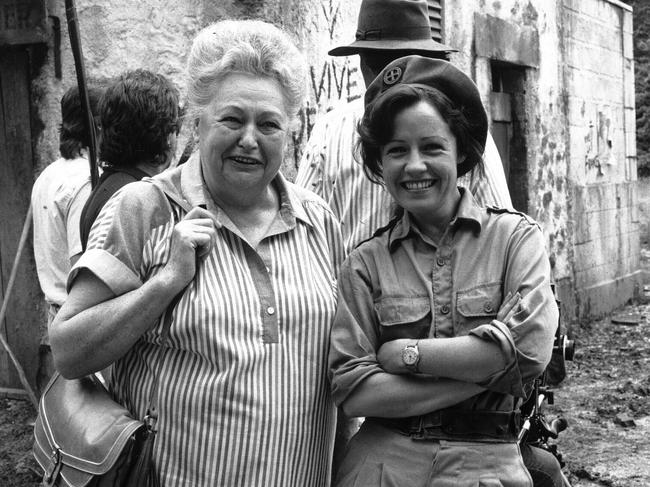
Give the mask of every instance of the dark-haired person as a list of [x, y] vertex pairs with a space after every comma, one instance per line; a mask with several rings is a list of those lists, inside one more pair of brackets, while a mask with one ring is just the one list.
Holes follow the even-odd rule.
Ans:
[[[80, 218], [83, 206], [91, 191], [89, 164], [87, 153], [89, 142], [85, 127], [85, 118], [81, 105], [78, 88], [76, 86], [67, 90], [60, 101], [62, 122], [59, 131], [59, 149], [61, 157], [46, 167], [35, 181], [32, 191], [31, 200], [33, 211], [33, 239], [35, 259], [40, 286], [48, 306], [48, 325], [65, 300], [67, 295], [65, 288], [66, 280], [72, 264], [78, 259], [82, 251], [79, 230]], [[39, 356], [39, 369], [37, 377], [37, 386], [40, 390], [45, 384], [53, 371], [47, 330], [44, 326], [40, 331], [41, 341]], [[88, 90], [91, 111], [96, 114], [101, 92], [99, 88], [90, 86]]]
[[[382, 185], [373, 184], [364, 176], [360, 159], [355, 150], [357, 140], [356, 127], [363, 114], [363, 97], [337, 107], [317, 119], [305, 148], [296, 177], [296, 183], [315, 192], [325, 200], [341, 223], [347, 253], [390, 220], [391, 198]], [[366, 88], [388, 63], [403, 56], [414, 55], [447, 60], [454, 48], [432, 40], [427, 0], [363, 0], [360, 6], [355, 41], [348, 45], [340, 46], [329, 51], [330, 56], [358, 56], [363, 80]], [[501, 159], [492, 137], [488, 134], [485, 147], [484, 160], [481, 170], [473, 171], [464, 176], [461, 184], [468, 188], [481, 206], [493, 205], [508, 208], [512, 205]]]
[[339, 302], [331, 336], [329, 363], [334, 400], [350, 416], [366, 416], [365, 422], [350, 442], [334, 486], [494, 486], [527, 487], [534, 485], [517, 444], [518, 407], [550, 360], [558, 312], [550, 284], [550, 267], [541, 228], [527, 216], [514, 211], [480, 207], [469, 191], [457, 185], [457, 178], [481, 163], [489, 124], [478, 90], [470, 78], [446, 61], [410, 55], [391, 62], [372, 82], [365, 95], [365, 112], [359, 129], [364, 170], [370, 179], [382, 182], [398, 206], [398, 212], [388, 225], [352, 251], [339, 273]]
[[98, 185], [94, 188], [83, 209], [81, 217], [81, 241], [85, 250], [93, 223], [110, 197], [126, 184], [140, 180], [144, 177], [158, 174], [168, 167], [172, 161], [176, 151], [176, 139], [179, 128], [179, 92], [172, 82], [162, 75], [147, 70], [139, 69], [123, 73], [113, 84], [108, 87], [99, 104], [99, 116], [100, 132], [99, 155], [103, 165], [103, 172]]

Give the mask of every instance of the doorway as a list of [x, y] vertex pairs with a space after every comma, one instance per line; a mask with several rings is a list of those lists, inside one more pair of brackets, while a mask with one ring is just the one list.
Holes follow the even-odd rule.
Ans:
[[525, 94], [526, 69], [521, 66], [499, 61], [491, 61], [492, 89], [490, 96], [490, 105], [493, 137], [500, 154], [514, 209], [529, 213], [529, 175], [525, 130]]
[[[0, 48], [0, 211], [3, 219], [0, 228], [0, 298], [4, 301], [4, 291], [7, 287], [29, 205], [34, 173], [32, 141], [36, 139], [32, 131], [30, 84], [31, 49], [23, 46], [8, 46]], [[4, 322], [0, 324], [0, 331], [6, 339], [24, 369], [30, 383], [34, 385], [38, 366], [39, 326], [43, 318], [41, 312], [43, 300], [36, 273], [32, 247], [31, 232], [27, 246], [23, 252]], [[22, 389], [17, 373], [6, 352], [0, 346], [0, 389]]]

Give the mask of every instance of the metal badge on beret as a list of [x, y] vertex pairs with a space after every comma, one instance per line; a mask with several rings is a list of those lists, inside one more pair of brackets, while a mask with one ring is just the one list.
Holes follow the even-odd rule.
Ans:
[[383, 80], [384, 84], [390, 86], [395, 84], [399, 82], [401, 78], [403, 73], [401, 67], [394, 67], [384, 73]]

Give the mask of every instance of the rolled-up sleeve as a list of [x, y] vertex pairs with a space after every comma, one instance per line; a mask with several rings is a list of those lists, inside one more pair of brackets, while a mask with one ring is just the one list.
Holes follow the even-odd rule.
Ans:
[[376, 319], [374, 315], [373, 301], [367, 272], [364, 263], [354, 252], [342, 265], [339, 280], [338, 304], [331, 335], [329, 358], [329, 369], [333, 398], [336, 404], [340, 406], [361, 382], [371, 375], [383, 372], [376, 359], [376, 351], [379, 342], [376, 327]]
[[71, 286], [81, 269], [86, 269], [96, 276], [117, 296], [138, 288], [142, 285], [142, 281], [136, 273], [116, 257], [105, 250], [101, 249], [88, 249], [82, 256], [71, 270], [68, 279], [68, 288]]
[[555, 332], [558, 324], [559, 311], [551, 288], [549, 259], [546, 253], [543, 234], [537, 226], [523, 219], [512, 235], [508, 251], [503, 290], [504, 294], [520, 292], [521, 298], [517, 311], [506, 324], [494, 319], [491, 323], [474, 328], [470, 334], [497, 344], [500, 348], [505, 365], [503, 369], [492, 375], [479, 384], [493, 391], [525, 397], [528, 384], [542, 373], [550, 360]]
[[75, 264], [68, 275], [67, 290], [69, 291], [79, 273], [83, 269], [88, 270], [98, 278], [118, 296], [140, 287], [152, 268], [165, 262], [168, 257], [168, 241], [173, 225], [171, 208], [165, 195], [151, 183], [145, 182], [127, 184], [109, 200], [100, 213], [91, 230], [86, 251]]

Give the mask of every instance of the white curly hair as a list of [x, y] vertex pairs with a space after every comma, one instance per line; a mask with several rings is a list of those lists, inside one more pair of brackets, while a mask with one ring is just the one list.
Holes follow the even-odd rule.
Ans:
[[277, 80], [282, 88], [287, 112], [290, 118], [294, 118], [305, 100], [306, 92], [306, 77], [307, 69], [305, 59], [287, 33], [272, 24], [257, 20], [224, 20], [212, 24], [201, 30], [194, 39], [187, 64], [187, 115], [193, 119], [198, 118], [213, 99], [218, 82], [230, 73], [245, 73]]

